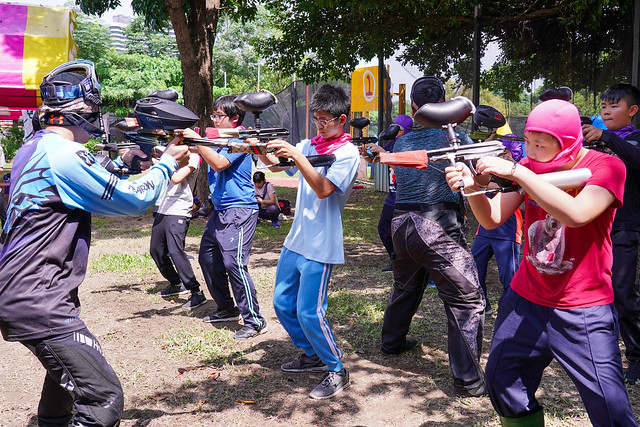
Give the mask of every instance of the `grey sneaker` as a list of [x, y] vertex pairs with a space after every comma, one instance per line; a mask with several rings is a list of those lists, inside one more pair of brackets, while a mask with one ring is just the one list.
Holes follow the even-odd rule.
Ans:
[[179, 285], [170, 285], [158, 292], [157, 291], [157, 295], [164, 297], [179, 295], [187, 294], [189, 292], [184, 286], [181, 282]]
[[182, 308], [190, 309], [194, 309], [206, 303], [207, 300], [202, 291], [197, 291], [199, 292], [192, 292], [191, 296], [190, 297], [182, 306]]
[[240, 319], [240, 312], [238, 307], [234, 307], [230, 309], [219, 309], [215, 311], [209, 315], [204, 317], [202, 321], [212, 323], [223, 322], [236, 321]]
[[257, 328], [257, 329], [250, 325], [246, 325], [235, 333], [233, 338], [237, 340], [249, 339], [267, 332], [267, 326], [266, 321], [263, 320], [263, 322], [261, 326]]
[[328, 372], [320, 383], [312, 391], [309, 395], [310, 398], [317, 399], [327, 399], [334, 396], [350, 386], [350, 381], [348, 371], [344, 368], [339, 372]]
[[318, 372], [327, 371], [327, 366], [319, 358], [317, 354], [312, 356], [308, 356], [304, 353], [299, 357], [289, 362], [287, 362], [281, 365], [281, 369], [286, 372]]

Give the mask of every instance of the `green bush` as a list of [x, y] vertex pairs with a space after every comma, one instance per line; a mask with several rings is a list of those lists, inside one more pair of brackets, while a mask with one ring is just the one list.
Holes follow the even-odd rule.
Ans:
[[24, 133], [23, 129], [17, 128], [10, 128], [3, 131], [0, 135], [1, 137], [0, 142], [4, 151], [6, 161], [9, 162], [14, 158], [17, 151], [23, 143]]

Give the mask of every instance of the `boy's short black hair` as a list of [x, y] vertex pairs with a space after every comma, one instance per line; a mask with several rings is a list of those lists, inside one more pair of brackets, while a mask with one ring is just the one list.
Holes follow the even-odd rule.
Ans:
[[241, 125], [245, 116], [246, 112], [235, 105], [234, 101], [237, 95], [221, 95], [216, 98], [213, 103], [213, 110], [215, 111], [220, 107], [231, 120], [233, 117], [238, 116], [237, 126]]
[[418, 108], [427, 103], [436, 103], [444, 100], [445, 96], [445, 90], [440, 78], [433, 76], [425, 76], [419, 78], [413, 83], [411, 91], [411, 101], [416, 104]]
[[309, 106], [309, 110], [312, 114], [316, 112], [324, 111], [329, 113], [334, 117], [339, 117], [343, 114], [349, 117], [350, 111], [350, 100], [349, 96], [343, 88], [338, 86], [334, 86], [330, 84], [322, 84], [313, 95]]
[[601, 101], [612, 102], [618, 102], [622, 99], [625, 99], [629, 107], [636, 105], [640, 105], [640, 90], [634, 86], [630, 84], [621, 84], [623, 83], [613, 85], [608, 88], [602, 93], [600, 97]]

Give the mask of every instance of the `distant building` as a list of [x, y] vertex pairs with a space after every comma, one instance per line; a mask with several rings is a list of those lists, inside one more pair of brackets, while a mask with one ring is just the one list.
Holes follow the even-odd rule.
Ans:
[[124, 34], [124, 30], [127, 25], [133, 20], [133, 17], [124, 15], [115, 15], [112, 20], [109, 26], [110, 33], [112, 41], [112, 47], [119, 53], [127, 53], [127, 48], [126, 46], [127, 40]]

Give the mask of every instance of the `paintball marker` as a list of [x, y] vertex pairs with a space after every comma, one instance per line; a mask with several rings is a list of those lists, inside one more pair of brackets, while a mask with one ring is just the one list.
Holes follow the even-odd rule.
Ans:
[[[460, 139], [454, 130], [457, 125], [465, 120], [475, 111], [475, 107], [470, 100], [462, 96], [458, 96], [449, 101], [438, 103], [427, 103], [420, 107], [413, 116], [417, 122], [428, 128], [441, 128], [445, 130], [449, 147], [433, 150], [421, 150], [392, 153], [380, 153], [380, 163], [396, 166], [409, 167], [421, 169], [426, 169], [430, 162], [447, 161], [453, 166], [457, 162], [462, 162], [467, 164], [474, 175], [478, 175], [472, 163], [485, 156], [497, 156], [505, 153], [505, 147], [498, 141], [488, 141], [460, 146]], [[501, 178], [491, 177], [496, 181]]]
[[[541, 179], [561, 189], [566, 189], [579, 188], [583, 187], [591, 176], [591, 171], [587, 168], [576, 169], [547, 173], [538, 175]], [[524, 195], [524, 191], [517, 183], [502, 179], [498, 182], [498, 186], [481, 190], [476, 192], [468, 193], [460, 192], [467, 197], [483, 194], [518, 191]]]
[[[486, 128], [488, 131], [483, 131], [477, 130], [469, 135], [471, 139], [478, 142], [487, 140], [498, 129], [504, 126], [507, 122], [503, 114], [493, 107], [485, 105], [478, 105], [472, 119], [475, 125], [479, 128]], [[497, 135], [498, 138], [511, 140], [512, 141], [524, 141], [524, 138], [506, 135]]]
[[363, 137], [362, 134], [365, 127], [369, 126], [370, 120], [366, 117], [358, 117], [352, 119], [348, 122], [351, 127], [358, 129], [360, 136], [358, 137], [351, 138], [350, 142], [356, 145], [378, 144], [378, 138], [374, 137]]
[[[196, 124], [199, 119], [195, 114], [185, 107], [170, 99], [155, 97], [148, 97], [137, 101], [134, 110], [135, 118], [129, 118], [119, 122], [115, 127], [123, 131], [126, 142], [114, 144], [96, 144], [96, 148], [111, 151], [130, 148], [139, 148], [149, 157], [152, 153], [153, 148], [159, 145], [166, 145], [173, 139], [172, 134], [175, 130], [188, 128]], [[211, 139], [195, 138], [183, 138], [184, 143], [191, 145], [200, 145], [218, 148], [227, 148], [229, 152], [235, 152], [257, 154], [267, 154], [266, 141], [271, 139], [287, 137], [288, 133], [287, 129], [221, 129], [207, 128], [206, 132], [212, 137]], [[122, 174], [127, 173], [132, 174], [140, 172], [140, 160], [146, 160], [136, 157], [128, 170], [122, 167], [111, 172]], [[336, 159], [333, 155], [328, 156], [309, 156], [310, 162], [316, 166], [327, 165]], [[244, 94], [235, 99], [240, 98], [246, 108], [252, 108], [252, 112], [256, 114], [258, 101], [263, 102], [260, 97], [253, 105], [247, 98], [254, 99], [250, 96], [255, 94]], [[228, 140], [233, 138], [241, 139], [258, 138], [259, 142], [246, 143]], [[279, 166], [291, 166], [291, 164], [282, 164]]]

